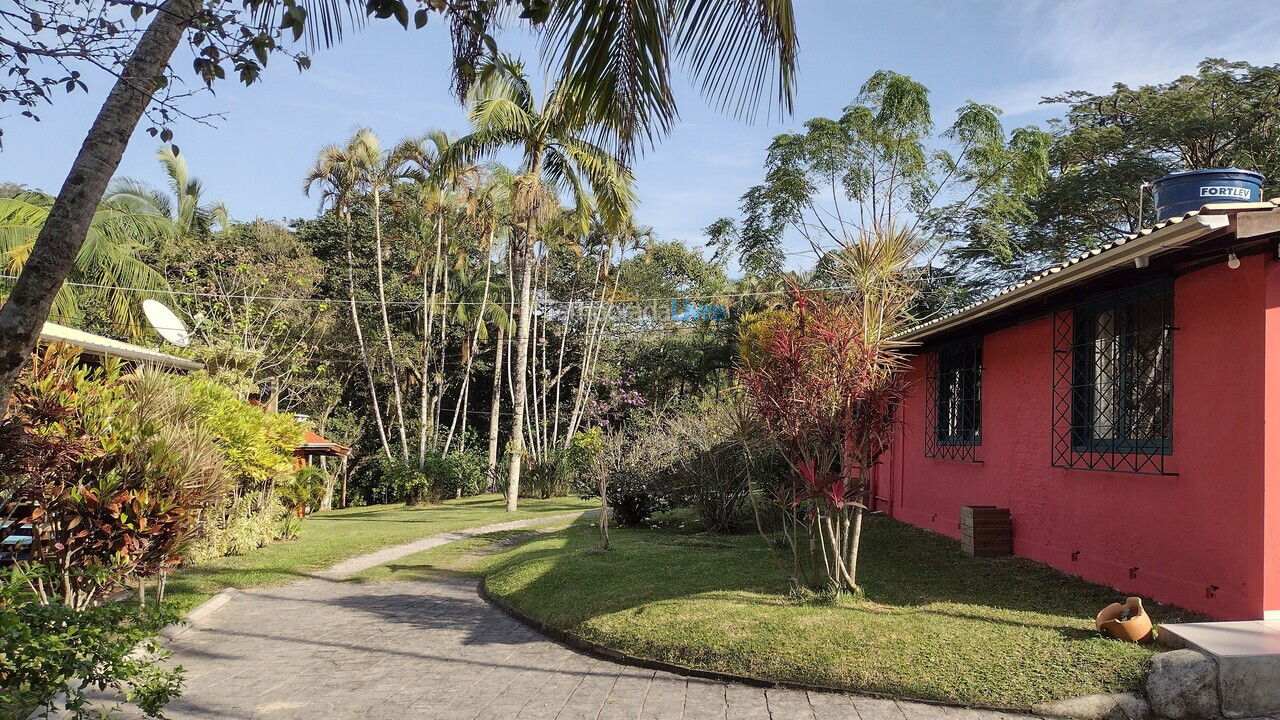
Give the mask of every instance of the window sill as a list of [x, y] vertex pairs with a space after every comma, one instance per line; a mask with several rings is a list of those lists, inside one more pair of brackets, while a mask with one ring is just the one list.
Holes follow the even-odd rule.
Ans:
[[1052, 467], [1066, 471], [1117, 474], [1136, 476], [1159, 477], [1178, 477], [1181, 473], [1176, 470], [1148, 471], [1128, 469], [1127, 468], [1083, 467], [1056, 465]]
[[985, 464], [983, 460], [979, 459], [959, 458], [961, 457], [954, 458], [939, 456], [925, 456], [925, 459], [930, 461], [943, 462], [960, 463], [974, 465], [980, 465]]

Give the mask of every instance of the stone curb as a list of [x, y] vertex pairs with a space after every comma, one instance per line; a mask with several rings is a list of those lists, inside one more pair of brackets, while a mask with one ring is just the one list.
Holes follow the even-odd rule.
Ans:
[[1009, 712], [1030, 715], [1028, 709], [1010, 706], [950, 703], [935, 700], [862, 691], [855, 692], [847, 689], [816, 684], [772, 680], [693, 667], [631, 655], [595, 642], [576, 634], [550, 625], [527, 615], [490, 591], [482, 578], [477, 585], [478, 594], [488, 603], [519, 622], [561, 644], [595, 657], [621, 664], [651, 670], [668, 672], [688, 677], [735, 683], [764, 688], [775, 688], [861, 696], [890, 700], [898, 700], [942, 707]]
[[211, 615], [227, 603], [240, 591], [236, 588], [228, 587], [219, 591], [213, 596], [190, 611], [178, 621], [170, 624], [161, 629], [158, 634], [167, 640], [173, 640], [184, 633], [197, 623]]

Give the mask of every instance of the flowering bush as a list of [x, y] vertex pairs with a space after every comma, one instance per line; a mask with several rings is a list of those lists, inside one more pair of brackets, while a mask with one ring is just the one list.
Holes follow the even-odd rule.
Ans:
[[644, 395], [634, 388], [636, 374], [630, 370], [624, 370], [616, 377], [604, 377], [599, 379], [599, 396], [591, 398], [588, 402], [586, 414], [596, 425], [606, 430], [622, 423], [638, 409], [646, 407], [648, 402]]

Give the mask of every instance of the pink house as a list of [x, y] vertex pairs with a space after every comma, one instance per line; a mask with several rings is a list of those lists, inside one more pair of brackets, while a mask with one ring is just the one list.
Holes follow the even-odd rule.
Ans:
[[1010, 509], [1014, 553], [1126, 592], [1139, 593], [1223, 619], [1280, 618], [1280, 245], [1280, 209], [1275, 201], [1206, 206], [1069, 261], [982, 302], [915, 328], [905, 338], [917, 344], [898, 437], [880, 468], [874, 490], [876, 507], [903, 521], [958, 537], [962, 505], [990, 505]]

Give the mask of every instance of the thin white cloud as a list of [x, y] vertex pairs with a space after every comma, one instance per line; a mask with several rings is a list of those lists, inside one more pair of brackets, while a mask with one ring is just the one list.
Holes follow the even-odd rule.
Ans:
[[1194, 71], [1198, 62], [1209, 56], [1263, 63], [1280, 61], [1280, 19], [1261, 12], [1244, 16], [1171, 0], [1144, 0], [1119, 3], [1106, 0], [1083, 0], [1068, 3], [1038, 0], [1014, 6], [1008, 19], [1025, 67], [1040, 69], [1033, 76], [994, 90], [990, 100], [1012, 115], [1036, 111], [1043, 96], [1079, 89], [1102, 93], [1118, 82], [1134, 85], [1166, 81]]

